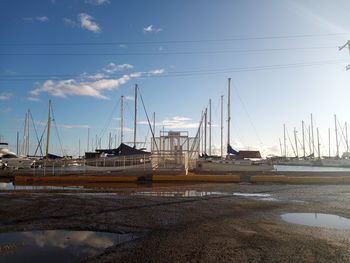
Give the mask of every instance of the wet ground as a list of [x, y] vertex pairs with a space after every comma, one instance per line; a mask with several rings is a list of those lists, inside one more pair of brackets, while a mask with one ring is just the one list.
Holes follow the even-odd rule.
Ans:
[[[109, 189], [56, 189], [52, 190], [44, 189], [12, 191], [1, 191], [0, 196], [0, 232], [4, 233], [46, 230], [64, 230], [108, 232], [135, 237], [119, 243], [111, 244], [100, 249], [97, 254], [77, 258], [76, 261], [93, 262], [350, 262], [350, 230], [345, 228], [339, 229], [332, 226], [330, 221], [346, 220], [350, 218], [350, 186], [332, 185], [311, 185], [196, 184], [192, 185], [167, 185], [152, 187], [148, 186], [124, 187]], [[310, 218], [303, 218], [296, 222], [286, 220], [285, 215], [294, 213], [310, 213], [322, 220], [322, 225], [309, 225]], [[3, 242], [0, 235], [0, 262], [4, 262], [4, 255], [1, 248], [10, 248], [12, 255], [21, 255], [22, 247], [9, 239], [8, 244]], [[336, 215], [326, 217], [323, 214]], [[329, 224], [323, 225], [325, 219]]]

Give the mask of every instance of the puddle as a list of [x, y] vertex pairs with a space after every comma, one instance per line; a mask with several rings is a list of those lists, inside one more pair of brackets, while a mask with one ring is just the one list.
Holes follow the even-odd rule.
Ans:
[[258, 193], [233, 193], [234, 196], [250, 197], [266, 198], [271, 196], [270, 194]]
[[84, 188], [81, 186], [63, 186], [39, 185], [15, 185], [11, 182], [7, 183], [1, 182], [0, 185], [0, 191], [3, 190], [7, 191], [14, 190], [78, 190]]
[[214, 191], [214, 192], [199, 191], [193, 190], [187, 190], [183, 191], [147, 191], [137, 192], [133, 193], [133, 195], [140, 196], [144, 196], [163, 197], [199, 197], [217, 195], [231, 195], [230, 193]]
[[0, 262], [6, 262], [10, 263], [25, 262], [31, 263], [32, 262], [76, 262], [81, 261], [89, 257], [97, 255], [101, 253], [107, 248], [114, 245], [131, 240], [134, 238], [132, 234], [118, 234], [103, 232], [81, 231], [51, 230], [45, 231], [0, 233]]
[[342, 230], [346, 229], [350, 229], [350, 220], [346, 218], [339, 216], [330, 214], [314, 213], [287, 213], [281, 215], [282, 219], [287, 222], [295, 224], [299, 224], [303, 225], [328, 228], [342, 229]]

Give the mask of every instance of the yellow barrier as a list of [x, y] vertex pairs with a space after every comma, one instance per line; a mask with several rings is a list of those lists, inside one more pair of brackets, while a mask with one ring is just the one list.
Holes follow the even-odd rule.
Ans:
[[285, 176], [281, 175], [283, 176], [252, 176], [250, 177], [250, 181], [254, 183], [263, 182], [273, 182], [282, 183], [299, 184], [326, 183], [330, 184], [335, 183], [350, 183], [350, 176]]
[[65, 182], [69, 181], [82, 182], [137, 182], [139, 177], [135, 176], [126, 176], [122, 177], [106, 176], [47, 176], [43, 177], [27, 176], [15, 176], [15, 182], [17, 181], [21, 181], [42, 182]]
[[156, 175], [152, 177], [152, 181], [155, 182], [183, 181], [192, 182], [236, 182], [236, 183], [240, 182], [240, 176], [236, 175], [178, 175], [176, 176]]

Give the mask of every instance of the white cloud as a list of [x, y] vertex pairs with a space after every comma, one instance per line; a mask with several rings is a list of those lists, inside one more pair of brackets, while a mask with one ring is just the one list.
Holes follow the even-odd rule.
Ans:
[[32, 101], [37, 102], [41, 100], [37, 97], [28, 97], [27, 99], [28, 101]]
[[50, 19], [46, 16], [39, 16], [37, 17], [24, 17], [23, 20], [32, 22], [36, 21], [41, 22], [46, 22]]
[[133, 68], [133, 66], [129, 64], [122, 64], [118, 65], [112, 62], [110, 63], [103, 69], [106, 73], [110, 74], [115, 73], [115, 72]]
[[85, 0], [85, 3], [98, 6], [106, 4], [108, 4], [111, 2], [108, 0]]
[[125, 99], [130, 101], [134, 101], [134, 97], [132, 96], [124, 96]]
[[[104, 93], [104, 92], [119, 88], [122, 85], [134, 78], [138, 78], [143, 76], [149, 76], [152, 74], [160, 74], [164, 71], [158, 69], [142, 72], [133, 72], [113, 79], [110, 75], [117, 71], [133, 68], [133, 66], [129, 64], [121, 64], [109, 63], [106, 67], [102, 68], [103, 73], [99, 72], [94, 74], [82, 73], [75, 78], [63, 80], [47, 80], [41, 85], [30, 91], [28, 100], [34, 101], [38, 101], [40, 94], [47, 93], [57, 97], [78, 96], [88, 96], [103, 99], [108, 99]], [[131, 99], [130, 97], [126, 97], [126, 99]]]
[[41, 17], [36, 17], [36, 20], [42, 22], [47, 22], [49, 20], [47, 16], [39, 16]]
[[81, 27], [86, 29], [95, 33], [99, 33], [101, 32], [101, 28], [97, 23], [93, 21], [94, 19], [95, 18], [85, 13], [81, 13], [78, 15], [78, 19], [80, 22]]
[[[156, 126], [164, 127], [171, 130], [174, 129], [197, 129], [199, 126], [199, 122], [193, 122], [191, 118], [179, 116], [174, 116], [176, 117], [168, 118], [167, 118], [159, 122], [156, 122]], [[146, 121], [141, 121], [137, 123], [141, 124], [148, 125], [148, 122]]]
[[9, 99], [11, 98], [12, 94], [10, 93], [0, 93], [0, 101], [10, 100]]
[[159, 75], [164, 73], [166, 71], [163, 69], [154, 69], [156, 70], [152, 70], [148, 72], [150, 75]]
[[143, 30], [144, 33], [157, 33], [162, 31], [164, 29], [160, 28], [157, 28], [152, 25], [149, 25], [143, 28]]
[[77, 27], [79, 24], [75, 21], [69, 18], [64, 17], [63, 20], [64, 23], [69, 26], [73, 27]]

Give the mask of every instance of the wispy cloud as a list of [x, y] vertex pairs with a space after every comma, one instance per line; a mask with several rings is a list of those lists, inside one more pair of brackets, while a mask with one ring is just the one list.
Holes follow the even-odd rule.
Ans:
[[95, 33], [100, 33], [102, 30], [100, 26], [95, 22], [93, 21], [94, 19], [95, 18], [85, 13], [81, 13], [79, 14], [78, 15], [78, 19], [82, 28], [84, 28]]
[[161, 28], [157, 28], [152, 25], [149, 25], [143, 28], [143, 30], [144, 33], [157, 33], [163, 31], [163, 29]]
[[85, 0], [85, 3], [97, 6], [108, 4], [111, 2], [108, 0]]
[[23, 20], [32, 22], [36, 21], [41, 22], [46, 22], [50, 19], [46, 16], [40, 16], [36, 17], [27, 17], [23, 18]]
[[10, 100], [9, 99], [11, 98], [12, 94], [10, 93], [0, 93], [0, 101]]
[[132, 68], [134, 67], [129, 64], [124, 64], [118, 65], [114, 63], [110, 63], [101, 70], [104, 72], [98, 72], [94, 74], [90, 74], [84, 73], [79, 75], [75, 78], [63, 80], [47, 80], [41, 85], [30, 91], [30, 100], [36, 101], [41, 93], [48, 93], [53, 96], [59, 97], [76, 96], [87, 96], [102, 99], [109, 99], [104, 93], [118, 88], [132, 79], [144, 76], [150, 76], [150, 74], [161, 74], [161, 70], [158, 69], [144, 72], [134, 72], [120, 76], [117, 78], [112, 78], [111, 75], [117, 71], [120, 71]]
[[133, 68], [133, 65], [127, 64], [122, 64], [118, 65], [112, 62], [110, 63], [102, 70], [109, 74], [115, 73], [115, 72]]
[[75, 21], [69, 18], [64, 17], [63, 19], [62, 19], [65, 24], [72, 27], [76, 27], [79, 26], [78, 22]]
[[[156, 126], [164, 127], [168, 129], [194, 129], [198, 128], [199, 124], [199, 122], [193, 122], [191, 118], [180, 116], [175, 116], [171, 118], [167, 118], [159, 122], [156, 122]], [[146, 121], [141, 121], [137, 123], [141, 124], [148, 125], [148, 122]]]

